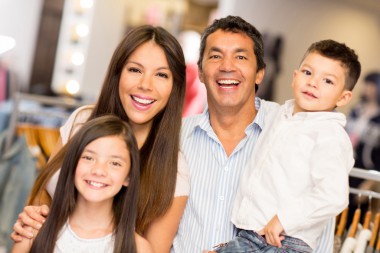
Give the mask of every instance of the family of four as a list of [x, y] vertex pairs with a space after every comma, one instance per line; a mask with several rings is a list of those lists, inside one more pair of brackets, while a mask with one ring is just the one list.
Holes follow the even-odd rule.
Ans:
[[265, 74], [264, 49], [262, 36], [258, 30], [240, 17], [229, 16], [214, 21], [202, 34], [198, 65], [200, 78], [207, 90], [207, 108], [203, 113], [181, 120], [185, 89], [185, 61], [181, 47], [172, 35], [160, 27], [142, 26], [131, 30], [117, 47], [112, 57], [97, 104], [78, 108], [61, 129], [61, 135], [50, 161], [37, 178], [27, 205], [16, 223], [11, 237], [15, 242], [12, 252], [86, 252], [159, 252], [192, 253], [213, 250], [217, 252], [333, 252], [334, 217], [348, 205], [348, 174], [353, 165], [352, 145], [344, 129], [345, 116], [334, 109], [349, 103], [361, 69], [356, 53], [344, 44], [331, 40], [318, 41], [309, 47], [293, 77], [292, 87], [294, 98], [282, 105], [262, 100], [254, 96]]

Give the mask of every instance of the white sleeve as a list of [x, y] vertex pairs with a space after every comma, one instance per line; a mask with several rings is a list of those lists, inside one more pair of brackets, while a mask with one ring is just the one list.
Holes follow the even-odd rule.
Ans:
[[178, 159], [178, 166], [177, 179], [175, 192], [174, 197], [187, 196], [189, 195], [190, 191], [190, 181], [188, 164], [182, 152], [179, 152]]
[[[92, 105], [87, 105], [79, 108], [74, 111], [69, 117], [65, 123], [60, 129], [60, 136], [62, 141], [62, 145], [65, 145], [71, 137], [73, 133], [75, 133], [84, 122], [86, 122], [92, 111], [93, 107]], [[58, 170], [49, 180], [46, 185], [46, 189], [50, 196], [53, 198], [56, 187], [58, 181], [59, 175], [60, 170]]]
[[70, 137], [72, 136], [72, 134], [76, 132], [78, 128], [77, 127], [87, 121], [87, 120], [91, 113], [93, 109], [93, 105], [87, 105], [79, 108], [74, 111], [69, 117], [65, 123], [60, 129], [60, 135], [62, 142], [63, 145], [65, 145]]

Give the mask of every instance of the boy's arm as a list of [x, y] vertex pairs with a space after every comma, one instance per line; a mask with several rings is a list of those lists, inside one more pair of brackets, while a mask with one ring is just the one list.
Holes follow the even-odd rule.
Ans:
[[268, 244], [281, 248], [282, 245], [281, 242], [285, 237], [281, 235], [284, 231], [284, 229], [280, 221], [277, 216], [276, 214], [268, 223], [264, 228], [263, 230], [259, 231], [259, 234], [264, 235], [266, 240]]
[[352, 146], [349, 141], [349, 139], [345, 139], [340, 133], [335, 132], [336, 136], [332, 138], [326, 138], [321, 141], [314, 147], [311, 159], [309, 163], [311, 167], [311, 176], [313, 183], [309, 192], [286, 203], [286, 208], [281, 209], [277, 214], [286, 233], [292, 233], [299, 230], [306, 229], [337, 215], [348, 205], [349, 187], [348, 181], [349, 173], [353, 166], [354, 161], [352, 151]]

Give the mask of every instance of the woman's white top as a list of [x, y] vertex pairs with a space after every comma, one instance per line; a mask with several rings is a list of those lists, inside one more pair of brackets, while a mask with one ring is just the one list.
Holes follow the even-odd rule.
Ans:
[[[72, 113], [64, 125], [60, 129], [60, 134], [63, 146], [64, 146], [76, 131], [86, 122], [90, 115], [94, 107], [93, 105], [87, 105], [79, 108]], [[188, 196], [190, 192], [190, 183], [189, 170], [188, 165], [182, 153], [179, 151], [178, 162], [178, 168], [176, 188], [175, 190], [174, 197]], [[47, 184], [46, 189], [51, 197], [53, 197], [58, 180], [60, 170], [58, 170], [49, 181]]]
[[58, 239], [55, 246], [54, 253], [69, 253], [67, 252], [74, 253], [112, 253], [114, 248], [114, 238], [112, 234], [109, 234], [103, 237], [99, 238], [88, 239], [80, 238], [71, 228], [67, 221], [66, 223], [58, 235]]

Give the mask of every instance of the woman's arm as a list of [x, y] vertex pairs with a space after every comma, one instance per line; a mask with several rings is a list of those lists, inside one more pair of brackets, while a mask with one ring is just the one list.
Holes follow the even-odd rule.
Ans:
[[169, 252], [173, 242], [175, 236], [178, 229], [181, 218], [185, 208], [188, 197], [186, 196], [182, 196], [178, 197], [175, 197], [171, 205], [168, 210], [164, 215], [153, 222], [148, 229], [145, 237], [149, 242], [153, 249], [155, 253], [162, 253]]
[[[14, 243], [14, 244], [11, 250], [11, 253], [29, 253], [30, 250], [33, 242], [33, 239], [25, 239], [20, 242]], [[34, 231], [33, 230], [31, 227], [28, 227], [27, 229], [29, 233], [33, 234]]]

